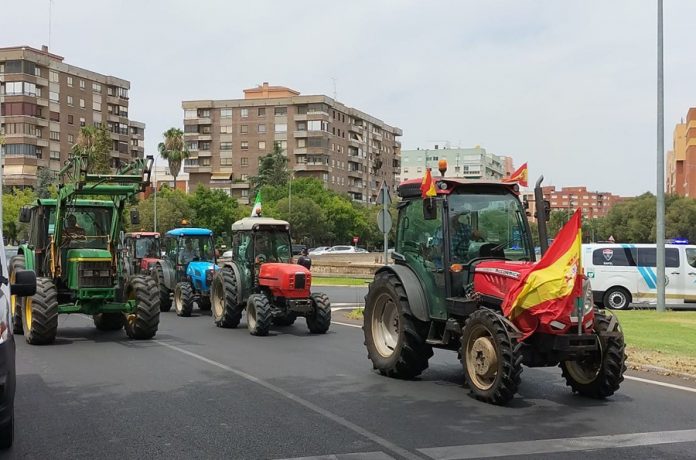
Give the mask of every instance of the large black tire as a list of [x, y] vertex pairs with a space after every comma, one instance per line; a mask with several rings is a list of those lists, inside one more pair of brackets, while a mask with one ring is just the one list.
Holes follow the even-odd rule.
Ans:
[[247, 326], [250, 333], [257, 336], [267, 336], [272, 322], [272, 316], [271, 307], [268, 299], [265, 294], [251, 294], [247, 302]]
[[134, 313], [125, 315], [125, 331], [130, 338], [138, 340], [149, 339], [155, 336], [158, 329], [160, 310], [160, 300], [157, 286], [152, 277], [144, 275], [137, 275], [132, 278], [126, 291], [129, 300], [136, 300], [136, 309]]
[[108, 312], [106, 313], [99, 313], [94, 315], [93, 318], [94, 323], [97, 329], [103, 331], [112, 331], [119, 330], [124, 327], [125, 320], [125, 316], [121, 313]]
[[37, 288], [34, 296], [25, 298], [22, 316], [24, 333], [27, 343], [34, 345], [50, 344], [55, 341], [58, 323], [58, 304], [56, 287], [50, 279], [41, 277], [37, 279]]
[[[607, 332], [614, 334], [610, 336], [600, 337], [601, 353], [597, 356], [580, 361], [568, 361], [559, 363], [567, 385], [571, 387], [573, 391], [585, 396], [600, 399], [613, 395], [619, 388], [621, 383], [624, 379], [623, 375], [627, 368], [625, 362], [626, 358], [623, 332], [617, 318], [608, 315], [604, 312], [595, 310], [594, 329], [596, 334]], [[612, 326], [612, 318], [615, 318]]]
[[170, 311], [172, 304], [171, 296], [171, 292], [166, 286], [164, 279], [163, 270], [161, 265], [157, 264], [154, 271], [154, 279], [158, 286], [160, 301], [160, 311], [165, 312]]
[[[11, 296], [11, 309], [13, 334], [23, 335], [22, 310], [24, 306], [24, 297]], [[15, 282], [15, 275], [18, 270], [25, 270], [25, 264], [24, 255], [17, 255], [12, 257], [9, 263], [9, 267], [10, 275], [9, 279], [11, 284]]]
[[606, 291], [603, 296], [603, 305], [607, 308], [617, 310], [625, 310], [629, 309], [632, 298], [630, 293], [625, 289], [615, 285]]
[[210, 311], [211, 309], [211, 302], [210, 297], [205, 297], [201, 296], [197, 301], [197, 303], [199, 310], [204, 311]]
[[471, 391], [477, 399], [490, 403], [500, 405], [505, 404], [513, 398], [517, 391], [521, 380], [522, 364], [521, 344], [510, 336], [503, 318], [496, 312], [486, 309], [480, 309], [471, 314], [467, 319], [462, 332], [460, 354], [460, 360], [464, 369], [465, 379]]
[[211, 289], [212, 311], [212, 315], [214, 322], [218, 327], [227, 328], [236, 328], [239, 324], [241, 319], [244, 306], [237, 297], [238, 282], [232, 269], [228, 267], [224, 267], [216, 272]]
[[312, 293], [310, 296], [312, 303], [313, 311], [310, 315], [306, 317], [306, 323], [311, 333], [318, 334], [325, 334], [329, 329], [331, 322], [331, 308], [329, 299], [327, 295], [323, 293]]
[[14, 408], [11, 408], [12, 412], [8, 421], [5, 425], [0, 426], [0, 449], [4, 450], [11, 447], [13, 443], [14, 433]]
[[371, 284], [365, 299], [364, 321], [363, 328], [368, 356], [374, 367], [383, 375], [395, 378], [410, 379], [420, 375], [428, 366], [428, 360], [433, 354], [432, 347], [426, 343], [427, 331], [427, 324], [418, 320], [410, 313], [409, 302], [401, 281], [393, 273], [383, 272], [377, 275]]
[[273, 324], [277, 326], [290, 326], [294, 324], [297, 318], [297, 314], [294, 312], [287, 312], [285, 315], [276, 317], [273, 318]]
[[174, 305], [177, 316], [184, 317], [190, 317], [192, 313], [194, 300], [193, 299], [193, 291], [190, 283], [186, 282], [178, 282], [175, 288], [174, 295]]

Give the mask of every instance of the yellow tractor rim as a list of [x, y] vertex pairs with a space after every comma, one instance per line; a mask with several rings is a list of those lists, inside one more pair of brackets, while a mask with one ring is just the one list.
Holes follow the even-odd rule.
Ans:
[[32, 298], [28, 296], [25, 300], [24, 305], [24, 319], [25, 317], [27, 327], [31, 328], [32, 324]]
[[[13, 318], [16, 314], [16, 310], [17, 296], [13, 295], [12, 294], [10, 298], [11, 312]], [[10, 274], [10, 285], [12, 285], [15, 283], [16, 275], [14, 271], [13, 270]]]

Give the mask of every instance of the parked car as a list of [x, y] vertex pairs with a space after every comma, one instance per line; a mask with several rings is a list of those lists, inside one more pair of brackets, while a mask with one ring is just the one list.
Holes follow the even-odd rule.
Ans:
[[320, 255], [325, 253], [331, 248], [326, 246], [321, 246], [309, 250], [308, 254], [311, 256], [316, 255]]
[[307, 249], [307, 246], [302, 244], [292, 244], [292, 255], [300, 255], [304, 249]]
[[338, 245], [330, 248], [326, 251], [326, 254], [347, 254], [360, 252], [353, 246], [342, 245]]
[[17, 257], [8, 264], [7, 253], [1, 237], [0, 239], [0, 276], [3, 280], [0, 286], [0, 379], [3, 383], [4, 390], [0, 392], [0, 449], [5, 449], [12, 446], [14, 431], [14, 402], [16, 378], [15, 358], [14, 321], [12, 305], [21, 308], [26, 303], [19, 297], [32, 296], [36, 290], [36, 277], [34, 272], [30, 270], [24, 270]]
[[18, 249], [20, 249], [16, 246], [5, 246], [5, 250], [4, 250], [6, 258], [8, 261], [18, 253]]

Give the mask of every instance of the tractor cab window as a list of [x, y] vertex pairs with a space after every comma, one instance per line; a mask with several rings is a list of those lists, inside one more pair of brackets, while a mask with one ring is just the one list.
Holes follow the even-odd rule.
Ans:
[[135, 257], [139, 259], [146, 258], [160, 258], [159, 240], [154, 238], [148, 237], [135, 238]]
[[482, 257], [505, 258], [512, 260], [532, 260], [527, 230], [525, 213], [516, 197], [510, 194], [505, 193], [455, 194], [449, 197], [449, 224], [451, 260], [454, 262], [465, 263], [475, 258]]
[[184, 236], [179, 238], [179, 243], [178, 264], [187, 264], [193, 261], [214, 261], [214, 248], [212, 242], [212, 238], [208, 235]]
[[78, 207], [76, 208], [69, 208], [62, 219], [63, 231], [61, 246], [71, 248], [85, 248], [108, 249], [113, 209], [109, 208], [91, 207]]
[[261, 263], [266, 262], [279, 262], [288, 263], [291, 256], [291, 249], [290, 240], [287, 232], [281, 231], [259, 231], [254, 234], [254, 252], [256, 261]]
[[165, 248], [165, 257], [173, 263], [177, 262], [178, 249], [177, 246], [177, 239], [173, 237], [167, 237], [164, 242]]

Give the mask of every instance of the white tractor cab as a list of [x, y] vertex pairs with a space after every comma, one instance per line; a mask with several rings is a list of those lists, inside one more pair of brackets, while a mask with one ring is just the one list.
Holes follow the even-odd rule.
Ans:
[[[631, 303], [655, 303], [657, 294], [656, 259], [656, 244], [629, 244], [595, 243], [582, 246], [582, 262], [586, 276], [590, 279], [595, 303], [610, 309], [628, 309]], [[676, 244], [665, 244], [665, 255], [666, 300], [668, 304], [679, 304], [696, 301], [696, 245]]]

